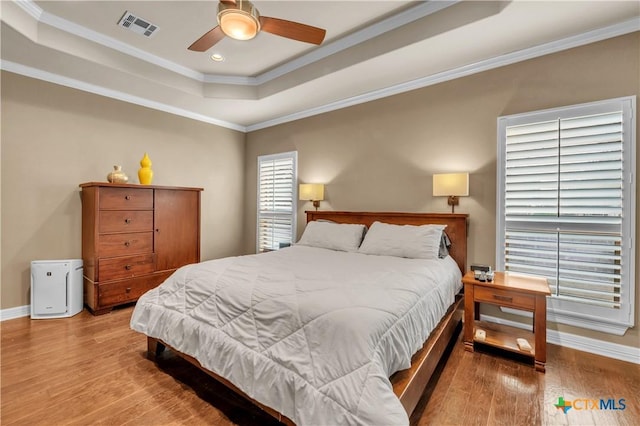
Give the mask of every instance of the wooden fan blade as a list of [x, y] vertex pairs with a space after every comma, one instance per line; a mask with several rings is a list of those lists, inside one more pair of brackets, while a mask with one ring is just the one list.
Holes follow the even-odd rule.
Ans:
[[187, 48], [190, 50], [199, 52], [203, 52], [209, 49], [214, 45], [225, 37], [225, 35], [219, 26], [217, 26], [206, 33]]
[[326, 34], [326, 30], [304, 24], [276, 18], [260, 16], [261, 30], [280, 36], [287, 38], [318, 45], [322, 43]]

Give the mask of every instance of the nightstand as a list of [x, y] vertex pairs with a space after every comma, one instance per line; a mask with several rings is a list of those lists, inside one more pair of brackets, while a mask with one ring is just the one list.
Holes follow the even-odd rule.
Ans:
[[[475, 279], [473, 271], [469, 271], [463, 278], [465, 299], [464, 332], [465, 350], [473, 352], [475, 342], [495, 347], [533, 358], [535, 362], [535, 369], [544, 373], [546, 360], [546, 297], [550, 295], [549, 287], [546, 279], [542, 278], [499, 272], [495, 272], [493, 282], [482, 282]], [[527, 311], [533, 313], [533, 332], [521, 329], [483, 321], [479, 321], [479, 303], [485, 303]], [[518, 339], [525, 339], [529, 345], [530, 349], [518, 344]]]

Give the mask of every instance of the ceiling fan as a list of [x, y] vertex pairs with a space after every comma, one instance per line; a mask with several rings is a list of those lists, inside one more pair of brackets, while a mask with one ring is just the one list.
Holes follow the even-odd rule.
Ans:
[[326, 30], [300, 23], [276, 18], [261, 16], [253, 4], [246, 0], [219, 0], [217, 19], [219, 25], [210, 30], [188, 47], [189, 50], [203, 52], [210, 48], [226, 36], [239, 40], [249, 40], [253, 38], [261, 31], [267, 32], [287, 38], [318, 45], [324, 40]]

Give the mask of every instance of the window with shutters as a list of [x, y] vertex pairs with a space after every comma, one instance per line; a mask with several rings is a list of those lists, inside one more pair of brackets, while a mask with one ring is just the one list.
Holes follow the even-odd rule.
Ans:
[[548, 304], [549, 320], [622, 335], [634, 323], [635, 261], [634, 241], [635, 235], [635, 96], [504, 117], [499, 118], [497, 252], [496, 269], [548, 278], [552, 295]]
[[259, 156], [257, 168], [258, 172], [257, 215], [257, 252], [276, 250], [294, 242], [296, 226], [297, 172], [297, 152], [293, 151], [279, 154]]

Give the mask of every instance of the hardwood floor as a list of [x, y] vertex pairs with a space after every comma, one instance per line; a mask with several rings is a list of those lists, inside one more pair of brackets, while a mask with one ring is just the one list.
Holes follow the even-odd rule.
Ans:
[[[50, 320], [13, 319], [0, 323], [1, 341], [1, 387], [0, 424], [8, 425], [276, 425], [273, 419], [212, 380], [196, 368], [169, 353], [163, 354], [157, 364], [146, 359], [146, 337], [128, 329], [132, 307], [127, 307], [96, 318], [85, 311], [71, 318]], [[413, 425], [635, 425], [640, 417], [640, 366], [548, 344], [547, 374], [537, 373], [531, 365], [499, 354], [465, 352], [460, 337], [451, 348], [449, 358], [439, 368], [411, 419]], [[565, 414], [554, 406], [560, 396], [570, 402], [578, 399], [609, 400], [625, 399], [625, 410], [579, 410], [582, 403]]]

